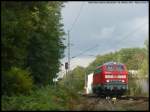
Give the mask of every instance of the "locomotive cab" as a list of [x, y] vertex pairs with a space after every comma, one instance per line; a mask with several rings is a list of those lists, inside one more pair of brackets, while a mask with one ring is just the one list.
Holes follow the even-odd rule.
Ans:
[[128, 88], [128, 73], [125, 65], [120, 63], [113, 62], [109, 62], [107, 63], [106, 63], [99, 67], [97, 67], [95, 71], [100, 71], [98, 72], [94, 72], [93, 79], [93, 90], [95, 93], [107, 95], [118, 95], [116, 96], [124, 94], [125, 92]]
[[118, 63], [120, 64], [114, 63], [110, 63], [112, 64], [107, 64], [105, 65], [104, 80], [105, 84], [104, 82], [104, 87], [108, 92], [114, 94], [112, 93], [117, 94], [121, 94], [127, 90], [127, 71], [125, 65]]

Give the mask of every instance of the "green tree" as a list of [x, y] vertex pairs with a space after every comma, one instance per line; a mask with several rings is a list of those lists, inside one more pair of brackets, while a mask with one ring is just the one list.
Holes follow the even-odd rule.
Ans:
[[11, 95], [14, 94], [29, 94], [33, 87], [33, 81], [29, 71], [21, 69], [22, 68], [12, 67], [8, 72], [2, 73], [4, 74], [6, 74], [2, 76], [2, 84], [3, 94]]
[[104, 63], [111, 61], [119, 62], [124, 63], [127, 67], [128, 70], [132, 69], [137, 70], [139, 70], [141, 68], [143, 60], [147, 59], [147, 55], [146, 54], [147, 52], [145, 48], [124, 48], [116, 52], [112, 53], [110, 53], [102, 55], [98, 55], [94, 61], [90, 63], [88, 67], [86, 69], [88, 73], [91, 73], [96, 67], [97, 66], [102, 65]]
[[1, 5], [1, 24], [2, 22], [1, 27], [2, 52], [1, 57], [2, 55], [2, 76], [6, 81], [5, 73], [9, 71], [13, 67], [21, 68], [25, 70], [28, 69], [30, 71], [34, 81], [36, 84], [43, 85], [47, 84], [52, 81], [53, 78], [59, 70], [60, 63], [59, 59], [63, 57], [63, 54], [65, 47], [62, 41], [64, 39], [63, 36], [65, 34], [63, 30], [63, 25], [61, 22], [61, 15], [60, 11], [63, 6], [62, 2], [45, 2], [21, 2], [23, 1], [17, 2], [11, 2], [3, 1]]
[[59, 73], [59, 68], [60, 64], [59, 59], [63, 57], [63, 54], [65, 46], [64, 46], [62, 42], [63, 38], [62, 37], [64, 34], [62, 27], [63, 26], [60, 22], [61, 19], [60, 10], [62, 6], [62, 3], [60, 2], [40, 2], [39, 5], [34, 8], [35, 10], [36, 11], [32, 12], [33, 22], [35, 22], [35, 28], [32, 33], [31, 37], [29, 41], [30, 43], [28, 47], [28, 57], [27, 59], [28, 65], [27, 65], [31, 70], [34, 77], [35, 82], [40, 85], [43, 84], [45, 85], [46, 84], [50, 83], [55, 76], [58, 71]]
[[2, 55], [1, 53], [2, 59], [2, 70], [6, 71], [10, 69], [12, 66], [23, 67], [25, 66], [25, 61], [27, 57], [27, 48], [29, 36], [28, 33], [28, 27], [26, 23], [29, 22], [28, 19], [30, 16], [29, 10], [26, 8], [21, 6], [21, 2], [2, 2], [1, 7], [2, 11], [1, 9], [2, 16], [1, 14], [1, 29], [2, 51]]
[[88, 74], [94, 71], [97, 65], [98, 66], [99, 66], [109, 61], [116, 61], [116, 58], [115, 53], [107, 53], [109, 54], [99, 55], [97, 56], [95, 60], [91, 63], [89, 65], [86, 69], [87, 73]]
[[71, 85], [75, 90], [77, 92], [81, 90], [83, 90], [84, 86], [85, 75], [86, 73], [85, 72], [85, 68], [80, 66], [77, 66], [76, 68], [72, 70], [70, 74], [69, 83], [71, 83]]
[[142, 76], [147, 77], [149, 76], [148, 68], [149, 70], [148, 64], [149, 66], [148, 61], [149, 63], [148, 53], [148, 49], [149, 51], [148, 46], [148, 40], [145, 40], [144, 45], [145, 45], [144, 52], [144, 59], [142, 61], [139, 71], [141, 77], [144, 77]]

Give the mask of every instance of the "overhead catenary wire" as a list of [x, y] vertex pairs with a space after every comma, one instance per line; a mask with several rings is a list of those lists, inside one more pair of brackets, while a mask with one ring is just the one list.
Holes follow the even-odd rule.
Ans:
[[72, 57], [73, 58], [75, 58], [91, 50], [95, 49], [98, 45], [95, 46], [90, 48], [82, 52], [77, 55]]
[[[121, 37], [124, 37], [118, 40], [114, 43], [113, 47], [116, 47], [123, 42], [124, 42], [124, 40], [128, 39], [130, 35], [131, 35], [136, 32], [140, 29], [144, 27], [141, 26], [143, 26], [148, 22], [146, 22], [136, 28], [132, 31], [128, 33], [126, 34], [128, 35], [124, 35]], [[112, 47], [112, 44], [107, 44], [107, 46]]]
[[71, 28], [68, 30], [68, 71], [70, 71], [70, 54], [71, 56], [70, 49], [70, 33], [75, 25], [75, 24], [77, 21], [81, 13], [82, 8], [83, 8], [84, 3], [83, 1], [80, 7], [79, 11], [72, 25], [71, 24]]
[[[114, 45], [115, 47], [118, 46], [122, 41], [126, 40], [129, 36], [137, 31], [143, 27], [141, 26], [143, 26], [148, 23], [146, 21], [145, 23], [139, 26], [131, 32], [130, 32], [126, 35], [122, 37], [124, 38], [122, 38], [116, 42], [114, 43], [118, 43]], [[87, 52], [87, 51], [95, 49], [95, 48], [101, 46], [97, 44], [96, 47], [93, 47], [89, 49], [84, 51], [77, 55], [72, 57], [73, 58], [75, 58]], [[107, 44], [107, 46], [110, 46], [110, 44]], [[117, 46], [115, 46], [115, 45], [116, 45]]]
[[141, 27], [147, 24], [147, 22], [145, 22], [145, 23], [139, 26], [131, 32], [129, 32], [126, 36], [125, 34], [124, 39], [120, 39], [117, 43], [116, 46], [119, 45], [123, 40], [123, 43], [125, 39], [126, 41], [126, 39], [130, 37], [129, 36], [136, 32], [140, 29], [144, 27]]
[[84, 3], [83, 1], [80, 7], [79, 11], [72, 25], [71, 24], [71, 28], [69, 29], [70, 33], [72, 30], [75, 25], [75, 24], [77, 21], [80, 15], [83, 8]]
[[[146, 24], [147, 22], [143, 24], [131, 32], [124, 36], [122, 37], [124, 38], [122, 38], [116, 42], [114, 43], [117, 43], [113, 46], [117, 46], [130, 36], [132, 34], [136, 32], [137, 31], [142, 28], [142, 26]], [[83, 9], [84, 2], [82, 3], [77, 16], [75, 19], [75, 20], [71, 26], [70, 30], [69, 31], [69, 32], [72, 31], [72, 30], [76, 23], [81, 13], [82, 7]], [[91, 50], [95, 49], [95, 48], [100, 46], [101, 45], [96, 45], [96, 47], [93, 47], [82, 52], [77, 55], [76, 55], [71, 58], [75, 58], [82, 55]], [[107, 46], [110, 46], [112, 44], [107, 44]]]

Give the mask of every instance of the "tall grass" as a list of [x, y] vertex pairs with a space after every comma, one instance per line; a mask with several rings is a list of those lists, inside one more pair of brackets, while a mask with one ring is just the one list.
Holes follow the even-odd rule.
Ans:
[[55, 87], [51, 86], [47, 86], [39, 89], [34, 90], [31, 94], [27, 96], [23, 95], [15, 96], [7, 97], [9, 96], [2, 96], [2, 110], [71, 110], [71, 104], [72, 106], [71, 99], [79, 100], [78, 99], [78, 97], [74, 91], [67, 88], [63, 86], [57, 86]]

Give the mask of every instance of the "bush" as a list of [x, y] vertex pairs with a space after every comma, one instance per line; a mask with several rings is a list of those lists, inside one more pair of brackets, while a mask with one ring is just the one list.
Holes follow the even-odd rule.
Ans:
[[27, 96], [23, 95], [17, 95], [9, 96], [3, 95], [2, 98], [2, 110], [6, 111], [10, 111], [14, 110], [21, 111], [25, 110], [26, 111], [30, 110], [33, 111], [37, 110], [41, 111], [54, 110], [54, 111], [59, 110], [67, 111], [72, 109], [72, 104], [71, 99], [74, 99], [74, 101], [78, 102], [78, 97], [76, 93], [74, 91], [67, 88], [63, 86], [59, 86], [60, 85], [56, 86], [49, 86], [38, 88], [35, 90], [31, 92], [33, 93]]
[[128, 90], [127, 95], [136, 96], [144, 94], [142, 93], [142, 89], [141, 84], [140, 86], [137, 82], [136, 83], [137, 79], [133, 78], [129, 75], [128, 86]]
[[19, 94], [29, 94], [33, 86], [33, 81], [30, 75], [29, 71], [21, 69], [22, 68], [12, 67], [9, 71], [2, 74], [3, 75], [2, 79], [3, 77], [2, 81], [3, 79], [2, 85], [3, 93], [8, 94], [6, 95]]

